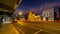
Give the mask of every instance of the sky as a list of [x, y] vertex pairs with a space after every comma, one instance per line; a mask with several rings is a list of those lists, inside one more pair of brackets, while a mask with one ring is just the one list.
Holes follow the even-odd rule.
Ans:
[[36, 14], [37, 10], [40, 12], [45, 9], [47, 9], [51, 7], [53, 7], [60, 6], [59, 3], [60, 5], [60, 0], [22, 0], [21, 4], [20, 4], [15, 13], [17, 13], [19, 11], [23, 11], [24, 13], [28, 13], [31, 8]]

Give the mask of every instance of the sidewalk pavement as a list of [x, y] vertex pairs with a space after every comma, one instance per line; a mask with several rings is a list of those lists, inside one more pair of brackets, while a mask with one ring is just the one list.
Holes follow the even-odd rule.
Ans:
[[14, 24], [3, 24], [1, 25], [0, 23], [0, 34], [20, 34], [17, 30], [13, 25]]

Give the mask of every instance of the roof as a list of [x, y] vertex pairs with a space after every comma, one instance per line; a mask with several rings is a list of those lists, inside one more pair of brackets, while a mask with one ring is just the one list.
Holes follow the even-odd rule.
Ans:
[[20, 4], [22, 0], [0, 0], [0, 12], [1, 10], [1, 9], [6, 11], [11, 12], [12, 12], [13, 14], [14, 10], [16, 10], [19, 4]]

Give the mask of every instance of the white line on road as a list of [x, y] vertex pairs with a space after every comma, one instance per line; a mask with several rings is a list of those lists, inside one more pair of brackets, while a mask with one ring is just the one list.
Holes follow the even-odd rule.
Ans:
[[39, 29], [41, 30], [36, 32], [33, 34], [37, 34], [42, 31], [43, 31], [53, 34], [57, 34], [55, 33], [50, 31]]
[[44, 30], [41, 30], [34, 33], [35, 34], [36, 34]]

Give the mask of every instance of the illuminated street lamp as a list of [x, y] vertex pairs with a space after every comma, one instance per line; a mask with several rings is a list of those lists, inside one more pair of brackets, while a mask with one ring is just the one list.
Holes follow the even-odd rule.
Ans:
[[19, 13], [19, 15], [22, 15], [23, 14], [21, 10]]

